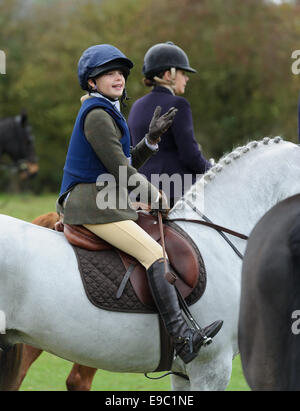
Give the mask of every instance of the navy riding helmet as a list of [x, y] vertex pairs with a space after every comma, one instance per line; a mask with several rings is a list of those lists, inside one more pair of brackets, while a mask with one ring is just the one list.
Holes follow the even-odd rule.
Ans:
[[113, 46], [108, 44], [102, 44], [98, 45], [92, 46], [85, 50], [79, 60], [78, 65], [78, 77], [80, 86], [84, 90], [89, 90], [88, 81], [89, 78], [93, 78], [105, 72], [112, 70], [121, 69], [123, 72], [126, 79], [129, 74], [130, 70], [133, 66], [132, 61], [127, 58], [120, 50]]

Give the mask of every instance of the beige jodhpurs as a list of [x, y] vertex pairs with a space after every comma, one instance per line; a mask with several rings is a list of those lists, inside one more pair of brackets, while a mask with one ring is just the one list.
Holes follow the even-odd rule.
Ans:
[[92, 224], [85, 224], [84, 226], [89, 230], [101, 238], [122, 251], [134, 257], [147, 269], [157, 260], [163, 257], [163, 251], [161, 246], [146, 232], [137, 224], [131, 220], [102, 224], [90, 225]]

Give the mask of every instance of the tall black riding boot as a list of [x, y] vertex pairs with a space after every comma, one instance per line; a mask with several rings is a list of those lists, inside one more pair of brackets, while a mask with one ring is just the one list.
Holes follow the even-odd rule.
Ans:
[[196, 330], [189, 327], [182, 314], [179, 304], [175, 287], [168, 282], [164, 276], [165, 271], [163, 259], [159, 259], [152, 264], [147, 271], [147, 275], [150, 288], [153, 297], [158, 310], [162, 318], [167, 330], [174, 342], [176, 354], [186, 363], [188, 363], [196, 357], [202, 345], [209, 341], [216, 335], [223, 325], [223, 321], [216, 321], [208, 326], [200, 330]]

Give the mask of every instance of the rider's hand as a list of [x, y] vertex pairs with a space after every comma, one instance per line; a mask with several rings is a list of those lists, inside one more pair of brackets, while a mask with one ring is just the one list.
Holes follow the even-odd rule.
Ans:
[[161, 107], [157, 106], [155, 110], [151, 121], [149, 127], [149, 131], [147, 135], [146, 136], [150, 144], [154, 145], [158, 143], [161, 139], [161, 135], [166, 132], [171, 125], [178, 110], [179, 109], [177, 109], [173, 107], [169, 109], [166, 113], [161, 116], [160, 115], [161, 111]]

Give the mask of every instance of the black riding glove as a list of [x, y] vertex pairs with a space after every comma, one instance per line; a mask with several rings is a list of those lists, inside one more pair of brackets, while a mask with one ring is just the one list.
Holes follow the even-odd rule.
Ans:
[[160, 115], [161, 111], [161, 107], [157, 106], [155, 110], [149, 126], [149, 131], [147, 135], [146, 136], [150, 144], [154, 145], [158, 143], [161, 139], [161, 135], [165, 133], [171, 125], [178, 110], [179, 109], [177, 109], [173, 107], [169, 109], [166, 113], [161, 116]]

